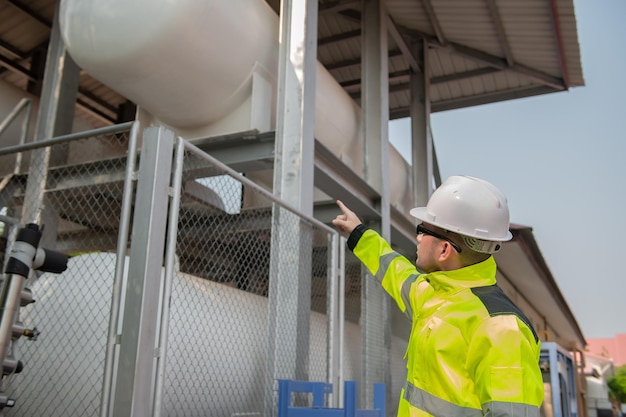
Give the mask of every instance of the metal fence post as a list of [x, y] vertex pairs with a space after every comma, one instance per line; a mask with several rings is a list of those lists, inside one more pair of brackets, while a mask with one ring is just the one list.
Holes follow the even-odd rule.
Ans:
[[143, 138], [132, 235], [127, 286], [124, 309], [115, 394], [113, 401], [113, 415], [117, 417], [126, 416], [152, 416], [152, 400], [154, 384], [155, 352], [160, 292], [163, 274], [162, 269], [164, 254], [168, 202], [174, 138], [173, 133], [161, 127], [152, 127], [145, 130]]

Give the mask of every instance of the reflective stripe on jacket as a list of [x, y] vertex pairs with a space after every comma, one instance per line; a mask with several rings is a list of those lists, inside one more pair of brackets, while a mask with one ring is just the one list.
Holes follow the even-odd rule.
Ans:
[[544, 393], [542, 375], [539, 366], [540, 343], [528, 319], [496, 285], [496, 266], [493, 256], [480, 263], [452, 271], [442, 271], [425, 274], [419, 272], [411, 261], [395, 252], [376, 232], [361, 225], [349, 236], [348, 245], [353, 252], [378, 280], [400, 308], [413, 322], [407, 350], [407, 381], [401, 393], [398, 416], [476, 417], [487, 416], [511, 416], [538, 417]]

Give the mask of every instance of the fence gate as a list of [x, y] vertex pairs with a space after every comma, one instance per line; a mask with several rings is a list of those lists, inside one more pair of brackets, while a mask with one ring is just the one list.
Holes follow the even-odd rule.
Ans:
[[[311, 241], [307, 247], [285, 237], [280, 250], [308, 247], [309, 267], [299, 273], [311, 276], [310, 291], [308, 361], [304, 371], [310, 381], [341, 382], [344, 354], [340, 334], [343, 324], [341, 310], [339, 239], [335, 231], [276, 200], [270, 193], [190, 144], [159, 128], [145, 130], [141, 152], [137, 152], [138, 124], [126, 125], [0, 150], [0, 160], [10, 162], [20, 153], [24, 163], [16, 174], [11, 164], [0, 163], [0, 211], [3, 242], [10, 246], [10, 231], [20, 217], [27, 179], [38, 167], [28, 167], [29, 153], [37, 146], [50, 146], [51, 157], [43, 195], [44, 245], [72, 256], [63, 274], [35, 274], [26, 282], [36, 302], [20, 309], [20, 319], [27, 328], [36, 327], [41, 333], [35, 342], [21, 338], [15, 347], [25, 367], [22, 373], [10, 376], [5, 393], [16, 400], [15, 407], [3, 410], [6, 416], [107, 416], [131, 410], [135, 415], [190, 416], [263, 415], [268, 341], [268, 293], [271, 278], [272, 210], [286, 210]], [[278, 332], [272, 343], [289, 344], [292, 334]], [[144, 403], [127, 405], [134, 398], [149, 399]]]

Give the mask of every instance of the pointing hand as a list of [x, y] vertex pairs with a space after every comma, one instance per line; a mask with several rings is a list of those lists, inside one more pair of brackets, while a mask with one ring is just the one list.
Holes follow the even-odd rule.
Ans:
[[337, 204], [341, 210], [342, 214], [337, 215], [335, 219], [331, 221], [341, 235], [347, 238], [350, 234], [358, 225], [362, 223], [356, 214], [348, 208], [339, 200], [337, 200]]

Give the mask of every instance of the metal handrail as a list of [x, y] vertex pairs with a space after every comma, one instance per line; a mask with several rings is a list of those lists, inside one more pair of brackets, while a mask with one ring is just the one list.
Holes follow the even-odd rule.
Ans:
[[[0, 123], [0, 136], [23, 110], [25, 109], [25, 116], [22, 122], [21, 132], [18, 146], [24, 145], [28, 131], [28, 124], [31, 116], [32, 104], [32, 100], [29, 98], [23, 98], [14, 108], [10, 114]], [[22, 159], [22, 152], [17, 152], [13, 174], [14, 175], [18, 174], [21, 167]], [[0, 182], [0, 190], [4, 189], [11, 179], [10, 175], [3, 178]]]

